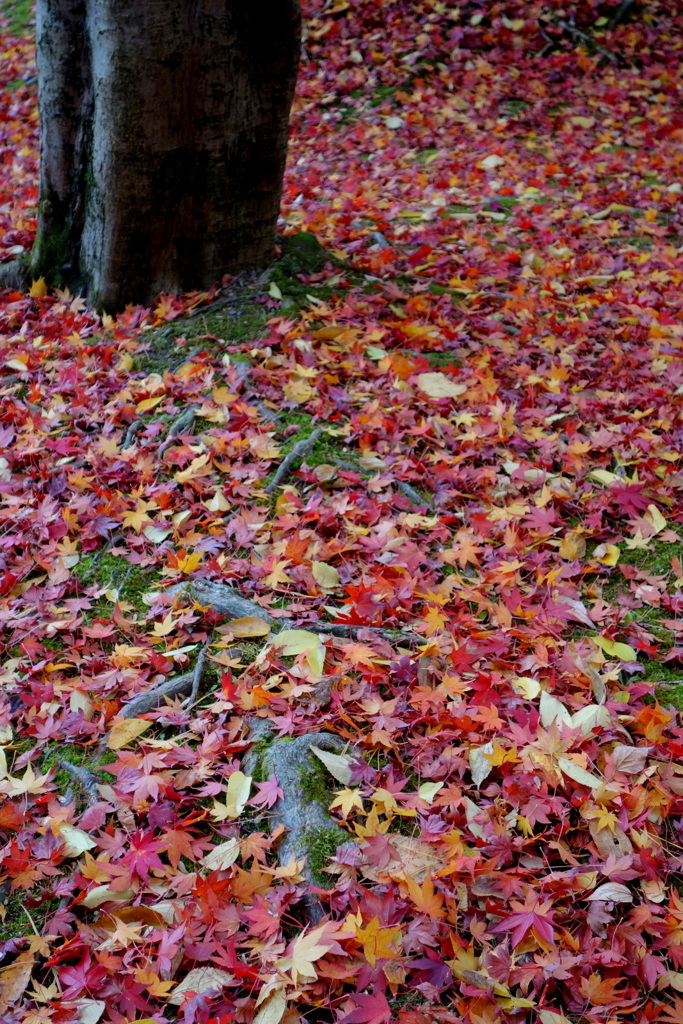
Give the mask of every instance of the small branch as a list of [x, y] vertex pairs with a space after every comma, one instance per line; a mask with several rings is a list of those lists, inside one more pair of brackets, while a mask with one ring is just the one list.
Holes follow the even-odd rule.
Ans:
[[[86, 767], [75, 765], [66, 760], [62, 759], [59, 763], [60, 768], [68, 773], [74, 780], [86, 793], [88, 806], [92, 806], [100, 801], [100, 797], [98, 787], [99, 783], [94, 774]], [[64, 798], [64, 803], [70, 803], [71, 799], [67, 800], [66, 796], [72, 794], [70, 789]]]
[[208, 645], [202, 649], [199, 655], [192, 674], [192, 683], [190, 696], [186, 703], [191, 707], [194, 705], [197, 700], [203, 677], [204, 672], [204, 668], [208, 650]]
[[271, 493], [284, 482], [291, 472], [295, 462], [299, 459], [304, 457], [313, 447], [323, 434], [322, 429], [318, 428], [307, 437], [297, 442], [286, 456], [276, 472], [272, 480], [265, 489], [265, 493]]

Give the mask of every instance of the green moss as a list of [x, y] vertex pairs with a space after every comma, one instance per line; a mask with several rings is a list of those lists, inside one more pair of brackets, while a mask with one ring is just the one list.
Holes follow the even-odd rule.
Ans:
[[[671, 575], [671, 560], [673, 556], [682, 557], [681, 545], [669, 544], [654, 537], [648, 548], [631, 550], [621, 545], [619, 563], [611, 568], [602, 588], [603, 600], [618, 607], [620, 596], [629, 592], [630, 580], [622, 572], [622, 567], [633, 566], [640, 572], [669, 579]], [[631, 609], [626, 612], [623, 621], [636, 623], [653, 636], [659, 648], [659, 657], [649, 658], [644, 655], [640, 659], [645, 667], [644, 678], [657, 684], [663, 684], [656, 692], [666, 696], [666, 684], [670, 681], [679, 681], [683, 673], [680, 666], [662, 662], [661, 657], [674, 645], [674, 636], [662, 623], [662, 619], [669, 617], [669, 613], [664, 609], [644, 605], [640, 608]], [[667, 697], [668, 701], [675, 704], [675, 695]]]
[[36, 931], [41, 934], [48, 919], [57, 911], [60, 901], [58, 897], [51, 897], [38, 890], [33, 892], [25, 890], [17, 890], [10, 894], [4, 907], [5, 915], [0, 927], [3, 942], [13, 938], [33, 937]]
[[312, 756], [302, 767], [299, 774], [300, 785], [303, 793], [308, 802], [317, 802], [322, 804], [326, 810], [331, 800], [330, 789], [330, 776], [322, 763]]
[[[663, 684], [658, 686], [656, 690], [657, 697], [660, 703], [665, 706], [672, 705], [679, 712], [683, 713], [683, 683], [680, 682], [672, 685]], [[681, 674], [679, 668], [678, 677]]]
[[10, 33], [17, 36], [32, 35], [34, 30], [34, 5], [33, 0], [4, 0], [0, 4], [0, 12], [7, 20]]
[[264, 737], [260, 739], [252, 745], [249, 752], [250, 756], [255, 758], [255, 763], [252, 772], [252, 777], [255, 784], [262, 783], [268, 780], [268, 773], [265, 762], [264, 756], [270, 745], [269, 739]]
[[302, 839], [307, 858], [307, 865], [311, 870], [317, 885], [324, 886], [330, 884], [332, 880], [330, 875], [325, 870], [330, 859], [335, 856], [338, 846], [347, 840], [346, 834], [335, 825], [328, 828], [310, 828], [304, 831]]
[[63, 650], [64, 646], [63, 642], [59, 636], [42, 639], [42, 646], [47, 649], [53, 652], [57, 652]]
[[[146, 612], [146, 607], [142, 599], [143, 595], [154, 589], [160, 573], [156, 570], [145, 569], [137, 565], [131, 565], [123, 556], [115, 556], [101, 548], [99, 551], [83, 556], [74, 569], [74, 575], [83, 589], [94, 587], [117, 590], [119, 600], [133, 605], [139, 613]], [[100, 614], [106, 616], [110, 615], [112, 610], [111, 602], [100, 602], [93, 611], [96, 618]]]
[[118, 756], [112, 751], [106, 751], [93, 762], [90, 761], [92, 750], [77, 744], [69, 745], [53, 743], [41, 759], [41, 771], [45, 773], [51, 769], [55, 769], [54, 782], [58, 789], [63, 792], [74, 785], [74, 778], [66, 771], [58, 767], [61, 760], [79, 767], [87, 767], [90, 771], [97, 772], [99, 781], [111, 783], [116, 781], [116, 777], [103, 770], [103, 767], [116, 761]]
[[18, 890], [10, 894], [4, 907], [5, 916], [0, 925], [3, 941], [24, 936], [35, 935], [23, 905], [26, 898], [26, 892]]

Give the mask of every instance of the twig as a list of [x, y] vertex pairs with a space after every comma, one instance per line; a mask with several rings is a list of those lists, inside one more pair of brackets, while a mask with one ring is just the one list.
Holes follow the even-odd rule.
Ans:
[[207, 644], [201, 651], [197, 659], [192, 675], [192, 683], [190, 696], [186, 702], [191, 708], [197, 700], [203, 677], [205, 664], [208, 648]]
[[[60, 768], [68, 773], [74, 780], [86, 793], [88, 806], [92, 806], [100, 801], [100, 796], [97, 788], [99, 784], [97, 779], [91, 771], [83, 766], [75, 765], [63, 758], [59, 763]], [[72, 799], [66, 800], [68, 794], [65, 794], [64, 803], [70, 803]]]
[[310, 451], [323, 434], [322, 429], [318, 428], [307, 437], [297, 442], [286, 456], [276, 472], [272, 480], [265, 489], [265, 493], [272, 493], [289, 475], [297, 459], [302, 458]]

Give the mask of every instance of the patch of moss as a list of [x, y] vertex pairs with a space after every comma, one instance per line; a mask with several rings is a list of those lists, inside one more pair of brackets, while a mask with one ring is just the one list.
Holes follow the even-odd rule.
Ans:
[[[83, 556], [75, 567], [73, 573], [83, 588], [96, 587], [100, 588], [104, 587], [117, 590], [120, 601], [127, 602], [133, 605], [140, 614], [147, 609], [142, 600], [143, 595], [153, 589], [159, 576], [159, 572], [131, 564], [121, 556], [115, 556], [109, 552], [101, 549], [99, 551]], [[102, 602], [94, 610], [94, 618], [99, 614], [110, 615], [112, 608], [111, 603]]]
[[347, 838], [344, 832], [335, 825], [328, 828], [310, 828], [304, 831], [302, 838], [307, 858], [307, 865], [311, 870], [317, 885], [325, 886], [331, 883], [332, 879], [325, 869], [330, 859], [335, 856], [337, 849]]
[[323, 302], [330, 302], [340, 282], [304, 282], [300, 278], [320, 273], [326, 266], [339, 271], [349, 283], [361, 285], [363, 276], [325, 250], [313, 235], [306, 231], [293, 235], [284, 236], [280, 239], [282, 255], [270, 268], [270, 279], [279, 289], [283, 298], [282, 307], [310, 308], [310, 298]]
[[61, 760], [80, 767], [86, 767], [91, 771], [97, 772], [99, 781], [111, 783], [116, 781], [116, 777], [103, 770], [104, 766], [117, 761], [117, 755], [112, 751], [106, 751], [94, 761], [90, 761], [91, 751], [87, 748], [78, 744], [68, 745], [55, 743], [50, 745], [48, 750], [41, 759], [41, 771], [45, 773], [52, 768], [56, 769], [54, 779], [55, 784], [60, 791], [64, 792], [70, 787], [74, 787], [74, 778], [66, 771], [58, 767]]
[[33, 0], [4, 0], [0, 4], [0, 12], [7, 20], [10, 33], [17, 36], [33, 35], [35, 21]]
[[0, 926], [3, 941], [24, 937], [34, 937], [36, 929], [41, 934], [48, 919], [57, 911], [60, 902], [59, 898], [46, 896], [40, 890], [33, 894], [29, 891], [23, 890], [17, 890], [8, 896], [7, 900], [2, 909], [4, 913]]
[[265, 737], [256, 741], [250, 749], [250, 756], [256, 759], [252, 771], [252, 777], [255, 784], [262, 783], [267, 781], [268, 773], [265, 765], [264, 756], [270, 744], [269, 739]]
[[[672, 685], [663, 684], [659, 685], [656, 690], [657, 697], [659, 701], [663, 706], [672, 705], [678, 712], [683, 713], [683, 683], [680, 682]], [[680, 678], [680, 669], [678, 675]]]
[[[633, 566], [640, 572], [662, 577], [669, 577], [671, 573], [671, 560], [673, 556], [682, 554], [680, 546], [666, 543], [655, 538], [648, 548], [631, 550], [622, 545], [618, 564], [611, 568], [606, 580], [602, 586], [602, 596], [605, 601], [618, 605], [620, 595], [628, 593], [630, 580], [621, 572], [624, 566]], [[655, 636], [662, 649], [666, 650], [673, 645], [674, 638], [670, 631], [661, 625], [661, 619], [668, 617], [667, 611], [645, 604], [643, 607], [629, 610], [624, 617], [624, 622], [636, 622]], [[677, 678], [681, 673], [681, 669], [673, 670], [656, 659], [649, 659], [646, 668], [646, 678], [652, 679], [667, 678], [672, 671]]]
[[330, 776], [321, 762], [315, 763], [318, 759], [313, 756], [301, 767], [299, 777], [301, 789], [307, 801], [321, 803], [326, 809], [330, 801]]

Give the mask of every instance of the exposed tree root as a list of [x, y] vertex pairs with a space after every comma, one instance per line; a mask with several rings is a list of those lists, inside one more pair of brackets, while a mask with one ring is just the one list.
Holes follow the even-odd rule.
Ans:
[[272, 480], [265, 489], [266, 493], [271, 493], [286, 480], [293, 468], [294, 464], [298, 459], [302, 458], [311, 450], [322, 435], [322, 429], [318, 428], [307, 437], [297, 442], [281, 463]]
[[190, 696], [187, 702], [191, 708], [197, 700], [203, 677], [206, 658], [208, 649], [208, 645], [203, 648], [198, 657], [192, 675], [192, 680]]
[[235, 618], [248, 617], [259, 617], [272, 625], [276, 624], [275, 620], [268, 614], [266, 610], [254, 602], [242, 596], [228, 584], [216, 583], [204, 580], [194, 580], [189, 584], [182, 584], [177, 588], [172, 588], [170, 592], [178, 594], [187, 589], [199, 604], [210, 607], [220, 614], [229, 615]]
[[125, 434], [122, 444], [122, 449], [125, 450], [132, 446], [138, 434], [143, 430], [145, 425], [143, 420], [139, 419], [135, 419], [130, 424]]
[[192, 429], [196, 415], [196, 411], [194, 406], [189, 406], [171, 425], [168, 431], [164, 442], [159, 449], [158, 456], [160, 458], [178, 435]]
[[[100, 797], [98, 789], [99, 782], [95, 775], [87, 767], [75, 765], [63, 758], [59, 763], [60, 768], [67, 772], [82, 789], [86, 795], [88, 805], [92, 806], [100, 801]], [[61, 800], [65, 805], [71, 802], [73, 798], [71, 787]]]
[[0, 288], [8, 288], [14, 290], [23, 290], [28, 287], [30, 280], [30, 272], [28, 262], [23, 256], [9, 262], [0, 264]]
[[[274, 774], [284, 795], [273, 807], [271, 813], [274, 823], [283, 825], [285, 832], [278, 849], [279, 864], [286, 865], [293, 859], [307, 858], [302, 873], [313, 890], [305, 894], [303, 900], [309, 920], [316, 924], [325, 914], [317, 891], [319, 887], [314, 868], [309, 863], [310, 845], [313, 837], [328, 836], [339, 839], [337, 846], [345, 841], [346, 836], [328, 813], [326, 804], [310, 795], [305, 784], [306, 774], [320, 771], [320, 766], [310, 749], [312, 745], [339, 754], [346, 746], [339, 736], [325, 732], [316, 732], [289, 739], [272, 739], [263, 751], [251, 751], [244, 759], [244, 772], [252, 775], [258, 766], [264, 776]], [[262, 719], [255, 719], [249, 737], [256, 742], [267, 739], [272, 736], [270, 724]]]
[[[189, 583], [170, 588], [168, 592], [177, 595], [186, 591], [200, 604], [211, 608], [220, 614], [229, 615], [235, 618], [250, 617], [259, 617], [272, 626], [290, 626], [282, 620], [274, 620], [265, 609], [254, 602], [243, 597], [229, 585], [205, 580], [194, 580]], [[425, 637], [415, 633], [370, 626], [316, 622], [306, 623], [299, 627], [315, 633], [328, 634], [339, 637], [355, 639], [359, 630], [369, 630], [393, 643], [404, 643], [412, 646], [425, 643]]]
[[634, 4], [634, 0], [623, 0], [619, 7], [608, 23], [608, 31], [613, 31], [624, 19]]
[[144, 693], [138, 695], [122, 707], [121, 712], [124, 719], [137, 717], [157, 708], [162, 705], [167, 697], [171, 699], [182, 694], [191, 693], [195, 677], [195, 670], [169, 679], [158, 686]]
[[[399, 480], [394, 480], [395, 486], [412, 502], [416, 505], [423, 505], [431, 508], [430, 501], [418, 493], [408, 482]], [[336, 460], [332, 464], [341, 469], [355, 472], [365, 479], [369, 479], [371, 475], [353, 463], [340, 460]]]

